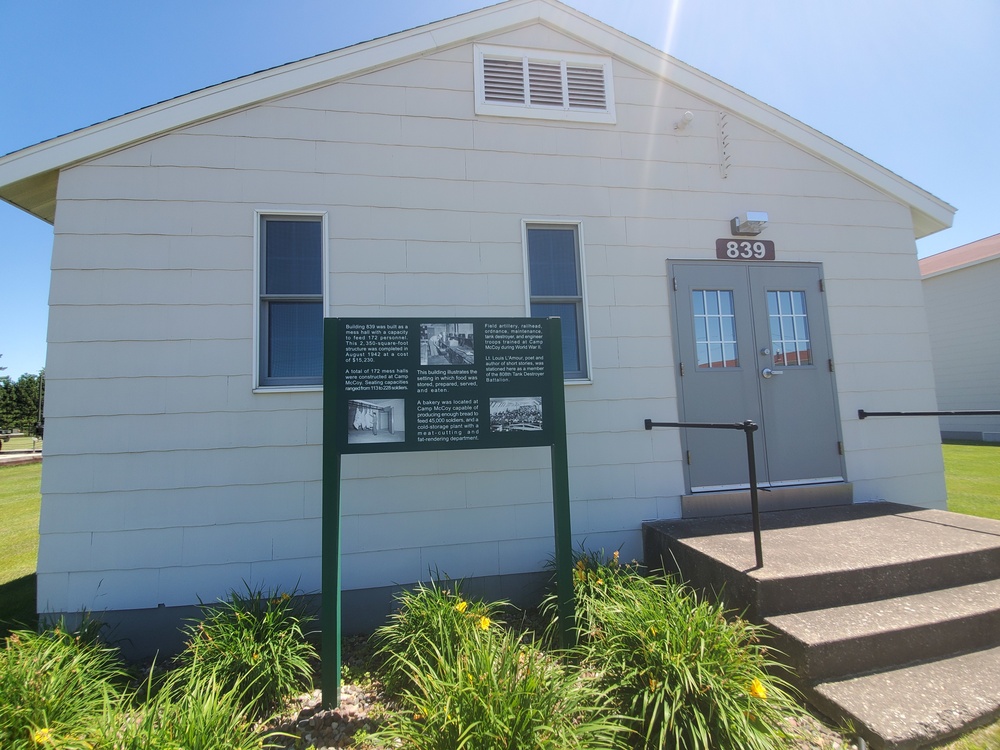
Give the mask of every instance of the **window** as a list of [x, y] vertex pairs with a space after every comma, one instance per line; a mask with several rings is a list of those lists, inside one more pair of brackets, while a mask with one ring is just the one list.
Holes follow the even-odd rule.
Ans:
[[733, 294], [732, 290], [692, 290], [692, 305], [697, 357], [697, 367], [702, 368], [728, 368], [739, 367], [734, 310]]
[[322, 216], [290, 215], [262, 215], [259, 219], [258, 235], [259, 253], [259, 295], [257, 343], [258, 355], [258, 385], [270, 387], [322, 385], [323, 363], [324, 275], [323, 271], [324, 223]]
[[807, 366], [812, 364], [812, 356], [805, 295], [805, 291], [768, 291], [767, 295], [773, 362], [773, 366]]
[[584, 56], [559, 57], [551, 53], [509, 48], [476, 46], [476, 113], [480, 114], [615, 123], [615, 117], [610, 58]]
[[586, 344], [584, 287], [578, 225], [526, 224], [525, 236], [528, 276], [527, 285], [531, 317], [561, 317], [564, 377], [571, 380], [588, 378], [588, 362]]

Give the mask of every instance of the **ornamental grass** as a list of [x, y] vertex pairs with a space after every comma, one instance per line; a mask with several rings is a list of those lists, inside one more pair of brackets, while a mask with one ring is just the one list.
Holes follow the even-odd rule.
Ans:
[[623, 729], [607, 709], [607, 697], [593, 681], [581, 679], [580, 674], [498, 624], [499, 603], [471, 602], [462, 596], [457, 586], [445, 587], [436, 582], [405, 592], [400, 598], [400, 609], [391, 622], [376, 633], [387, 678], [403, 686], [398, 696], [399, 708], [388, 727], [372, 735], [372, 741], [419, 750], [502, 749], [572, 750], [576, 748], [622, 748]]
[[311, 688], [313, 668], [318, 658], [315, 648], [308, 642], [304, 628], [310, 620], [291, 594], [271, 592], [245, 586], [245, 592], [231, 591], [226, 599], [217, 604], [203, 607], [203, 618], [190, 622], [184, 631], [187, 636], [186, 646], [179, 659], [183, 669], [190, 673], [191, 679], [202, 673], [231, 690], [239, 690], [244, 696], [249, 717], [264, 720], [280, 709], [289, 695]]
[[63, 624], [45, 632], [16, 631], [7, 637], [0, 654], [0, 746], [6, 750], [33, 750], [39, 746], [58, 747], [68, 750], [86, 747], [86, 736], [126, 678], [114, 651], [99, 645], [85, 634], [68, 632]]
[[740, 618], [730, 618], [720, 605], [699, 599], [691, 589], [670, 578], [641, 576], [635, 568], [622, 574], [616, 557], [610, 561], [584, 555], [577, 564], [576, 587], [582, 663], [595, 673], [631, 732], [635, 748], [676, 748], [686, 750], [754, 750], [787, 747], [789, 740], [787, 717], [802, 714], [789, 685], [769, 673], [776, 664], [769, 655], [763, 629]]

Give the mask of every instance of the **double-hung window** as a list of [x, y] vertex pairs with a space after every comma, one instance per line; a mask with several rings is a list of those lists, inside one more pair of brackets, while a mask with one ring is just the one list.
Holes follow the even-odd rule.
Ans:
[[264, 214], [259, 216], [258, 237], [259, 255], [258, 276], [259, 280], [257, 350], [257, 385], [264, 387], [285, 387], [322, 385], [323, 356], [324, 278], [323, 267], [324, 245], [324, 223], [322, 215], [276, 215]]
[[527, 261], [529, 306], [531, 317], [560, 317], [561, 323], [564, 376], [566, 380], [583, 380], [589, 377], [585, 315], [584, 285], [579, 228], [577, 224], [525, 224], [525, 242]]

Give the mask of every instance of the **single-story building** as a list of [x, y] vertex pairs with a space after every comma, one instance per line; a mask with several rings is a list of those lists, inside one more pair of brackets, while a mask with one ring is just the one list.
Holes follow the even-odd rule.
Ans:
[[[919, 261], [930, 335], [938, 403], [942, 411], [977, 411], [1000, 410], [1000, 295], [1000, 233], [965, 245], [924, 258]], [[939, 419], [943, 438], [1000, 441], [1000, 416], [944, 416]]]
[[[95, 612], [141, 629], [188, 614], [192, 606], [248, 584], [316, 591], [321, 586], [322, 318], [561, 317], [573, 534], [576, 543], [641, 558], [641, 521], [732, 510], [748, 486], [742, 433], [643, 429], [643, 421], [758, 422], [758, 479], [776, 504], [893, 501], [944, 508], [946, 499], [937, 420], [858, 420], [857, 410], [934, 410], [936, 392], [914, 240], [950, 226], [953, 207], [786, 114], [555, 0], [512, 1], [251, 75], [123, 115], [0, 158], [0, 197], [54, 226], [47, 365], [46, 431], [37, 604], [43, 614]], [[549, 453], [542, 448], [349, 455], [342, 464], [344, 626], [360, 628], [383, 616], [390, 591], [438, 571], [514, 600], [537, 585], [554, 550]], [[376, 405], [364, 404], [359, 431]]]

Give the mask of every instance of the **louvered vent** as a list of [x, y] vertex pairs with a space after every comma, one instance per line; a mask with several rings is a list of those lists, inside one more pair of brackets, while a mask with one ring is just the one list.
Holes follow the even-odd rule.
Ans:
[[533, 105], [562, 107], [564, 104], [561, 65], [556, 63], [528, 62], [530, 102]]
[[497, 47], [489, 50], [477, 47], [478, 68], [476, 78], [476, 112], [480, 114], [609, 123], [615, 123], [614, 98], [610, 59], [593, 56], [573, 56], [569, 58], [545, 57], [534, 50]]
[[603, 110], [607, 108], [604, 78], [604, 72], [602, 68], [567, 65], [566, 71], [568, 95], [568, 103], [571, 108], [579, 108]]
[[494, 58], [483, 58], [483, 75], [485, 99], [489, 102], [494, 102], [523, 104], [525, 99], [524, 92], [523, 67], [521, 60], [517, 60]]

